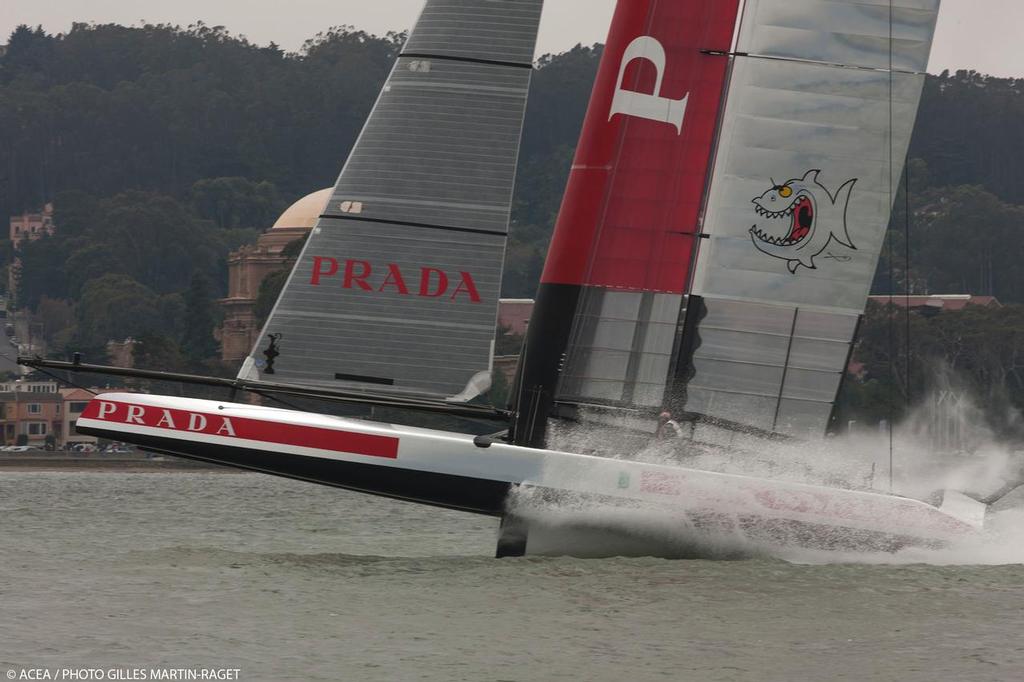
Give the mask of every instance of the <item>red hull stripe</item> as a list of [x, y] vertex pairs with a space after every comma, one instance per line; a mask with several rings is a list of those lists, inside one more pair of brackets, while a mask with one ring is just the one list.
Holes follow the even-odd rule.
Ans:
[[543, 283], [674, 293], [687, 291], [690, 265], [697, 242], [704, 189], [727, 72], [727, 58], [706, 54], [707, 50], [729, 51], [738, 12], [738, 0], [621, 0], [617, 6], [542, 278]]
[[186, 433], [193, 433], [230, 438], [374, 457], [397, 459], [399, 442], [398, 438], [309, 426], [284, 423], [145, 405], [134, 404], [97, 398], [91, 401], [81, 417], [110, 423], [142, 426]]

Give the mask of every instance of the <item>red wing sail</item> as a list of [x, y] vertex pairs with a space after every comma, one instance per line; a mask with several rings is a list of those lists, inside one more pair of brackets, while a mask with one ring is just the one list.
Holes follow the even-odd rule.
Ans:
[[515, 437], [521, 443], [542, 444], [546, 417], [554, 400], [577, 404], [655, 408], [663, 403], [699, 228], [699, 218], [729, 62], [721, 53], [729, 51], [737, 22], [738, 0], [619, 0], [541, 281], [521, 373]]
[[541, 282], [680, 294], [685, 292], [728, 64], [726, 59], [707, 52], [729, 50], [734, 32], [739, 0], [622, 0], [616, 10]]

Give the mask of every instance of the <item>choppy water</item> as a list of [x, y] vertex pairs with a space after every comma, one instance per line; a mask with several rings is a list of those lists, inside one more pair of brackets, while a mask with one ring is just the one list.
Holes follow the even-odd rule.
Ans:
[[0, 672], [27, 667], [241, 667], [241, 680], [897, 680], [1018, 680], [1024, 678], [1024, 565], [956, 566], [854, 564], [800, 565], [769, 561], [724, 562], [549, 559], [493, 560], [495, 521], [259, 476], [214, 474], [0, 473]]

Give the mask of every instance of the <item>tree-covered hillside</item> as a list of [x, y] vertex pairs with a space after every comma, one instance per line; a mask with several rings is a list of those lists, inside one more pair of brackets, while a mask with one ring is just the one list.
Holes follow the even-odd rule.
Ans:
[[[95, 346], [108, 334], [156, 335], [192, 358], [211, 352], [194, 326], [196, 302], [205, 290], [210, 299], [225, 293], [225, 255], [270, 225], [284, 206], [309, 192], [332, 184], [402, 43], [402, 35], [373, 36], [347, 26], [313, 37], [297, 54], [252, 44], [220, 27], [151, 25], [134, 27], [77, 24], [65, 35], [24, 27], [16, 29], [0, 62], [0, 209], [6, 216], [55, 202], [58, 235], [25, 247], [18, 303], [48, 315], [47, 336], [58, 346]], [[911, 150], [910, 196], [898, 199], [890, 242], [876, 278], [875, 291], [994, 294], [1007, 304], [1024, 304], [1024, 268], [1017, 267], [1024, 247], [1024, 82], [963, 72], [929, 77]], [[512, 297], [533, 295], [601, 52], [600, 46], [578, 48], [537, 61], [522, 148], [504, 293]], [[214, 313], [199, 310], [204, 321]]]

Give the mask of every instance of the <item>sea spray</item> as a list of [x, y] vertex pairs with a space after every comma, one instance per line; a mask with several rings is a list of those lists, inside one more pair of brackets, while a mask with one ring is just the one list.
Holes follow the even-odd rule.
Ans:
[[[982, 410], [960, 396], [956, 416], [964, 422], [954, 426], [963, 447], [955, 452], [938, 453], [928, 430], [935, 422], [934, 411], [928, 401], [892, 430], [862, 429], [816, 441], [765, 438], [754, 434], [729, 433], [727, 445], [656, 440], [645, 421], [623, 422], [612, 428], [562, 424], [552, 428], [551, 443], [557, 449], [643, 463], [716, 472], [854, 490], [873, 490], [941, 504], [944, 490], [958, 490], [983, 498], [1020, 475], [1022, 455], [996, 438], [985, 417], [992, 410]], [[590, 556], [653, 554], [671, 557], [731, 558], [763, 554], [798, 562], [837, 562], [968, 564], [1024, 563], [1024, 493], [1009, 496], [1004, 504], [993, 507], [984, 531], [952, 543], [939, 543], [926, 547], [903, 548], [899, 542], [869, 547], [870, 551], [808, 550], [805, 545], [845, 547], [857, 539], [836, 537], [843, 530], [829, 529], [809, 543], [786, 532], [750, 534], [738, 510], [719, 507], [701, 511], [698, 518], [685, 507], [643, 504], [635, 500], [534, 490], [524, 486], [509, 499], [510, 510], [531, 522], [531, 553], [544, 544], [534, 534], [546, 537], [551, 552]], [[573, 487], [579, 490], [596, 489], [596, 482], [578, 480]]]

